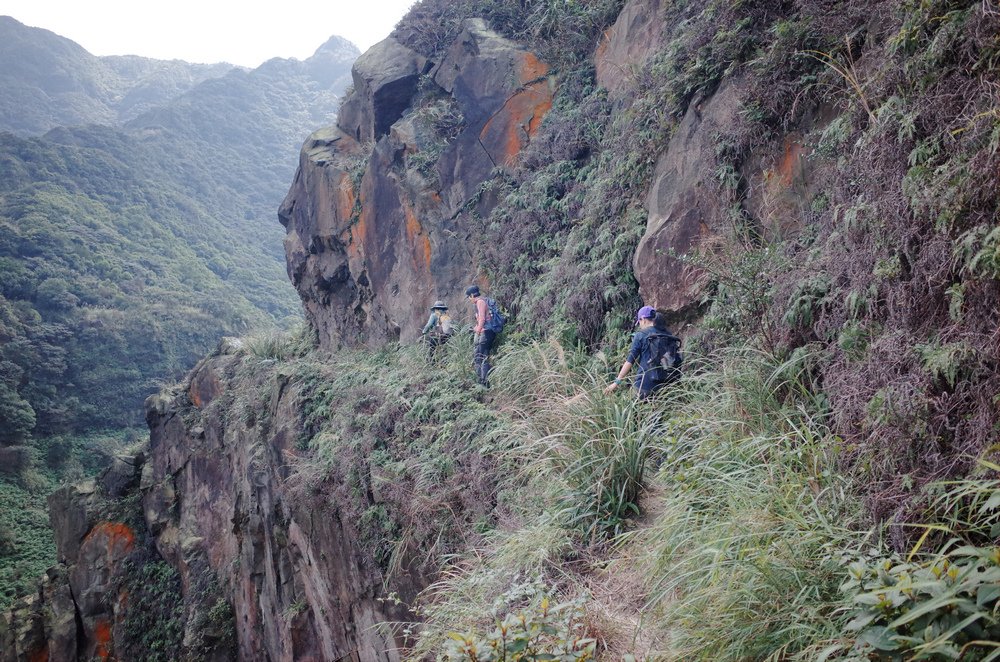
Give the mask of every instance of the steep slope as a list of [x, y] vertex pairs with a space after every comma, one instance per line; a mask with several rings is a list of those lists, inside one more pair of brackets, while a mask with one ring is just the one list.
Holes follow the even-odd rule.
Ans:
[[[542, 3], [424, 0], [389, 38], [361, 57], [336, 125], [312, 134], [281, 212], [288, 266], [318, 343], [226, 344], [178, 386], [147, 401], [152, 437], [141, 494], [145, 530], [178, 579], [185, 640], [193, 646], [216, 583], [232, 611], [237, 657], [245, 659], [468, 659], [532, 649], [570, 659], [642, 657], [667, 660], [987, 658], [998, 637], [1000, 483], [995, 460], [1000, 273], [996, 267], [1000, 125], [995, 100], [1000, 15], [980, 1], [874, 2]], [[116, 513], [108, 517], [67, 517], [66, 540], [86, 540], [109, 555], [67, 554], [74, 595], [96, 590], [109, 597], [88, 612], [61, 599], [57, 580], [26, 601], [3, 635], [22, 656], [63, 646], [55, 624], [79, 620], [71, 642], [88, 654], [139, 649], [127, 633], [128, 595], [104, 579], [133, 577]], [[489, 393], [474, 387], [468, 372], [469, 339], [456, 336], [440, 364], [392, 341], [411, 339], [431, 297], [458, 303], [463, 283], [487, 284], [516, 315]], [[686, 327], [687, 377], [659, 399], [644, 403], [603, 393], [639, 301], [654, 304]], [[417, 619], [386, 636], [370, 619]], [[210, 654], [225, 658], [224, 638], [208, 627]], [[330, 599], [335, 582], [354, 591]]]

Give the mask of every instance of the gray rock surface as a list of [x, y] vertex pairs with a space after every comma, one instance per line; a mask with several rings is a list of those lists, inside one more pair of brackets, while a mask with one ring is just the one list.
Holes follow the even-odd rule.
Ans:
[[670, 142], [667, 150], [658, 160], [647, 200], [648, 218], [646, 231], [635, 253], [633, 267], [644, 302], [666, 312], [680, 313], [699, 301], [702, 293], [703, 280], [701, 271], [685, 264], [681, 257], [699, 247], [704, 247], [724, 229], [729, 209], [713, 182], [716, 176], [715, 135], [733, 121], [740, 108], [739, 86], [732, 81], [723, 83], [715, 94], [703, 102], [695, 101], [690, 107]]

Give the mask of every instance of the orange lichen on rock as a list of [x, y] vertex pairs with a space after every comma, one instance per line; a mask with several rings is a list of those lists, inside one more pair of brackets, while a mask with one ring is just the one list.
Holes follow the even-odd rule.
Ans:
[[778, 170], [781, 185], [786, 188], [791, 187], [796, 174], [796, 170], [799, 165], [803, 150], [801, 143], [794, 139], [788, 139], [786, 143], [783, 157]]
[[101, 619], [96, 622], [94, 628], [94, 638], [95, 646], [94, 657], [103, 661], [108, 661], [111, 657], [111, 649], [112, 631], [110, 621], [106, 619]]
[[536, 81], [547, 74], [549, 70], [548, 65], [543, 62], [533, 53], [525, 53], [518, 72], [520, 85], [524, 85]]
[[405, 229], [408, 244], [412, 249], [415, 266], [421, 271], [428, 272], [431, 261], [431, 244], [429, 238], [424, 232], [421, 224], [415, 212], [411, 206], [404, 203]]
[[194, 406], [200, 409], [209, 403], [221, 394], [222, 390], [222, 385], [217, 375], [211, 370], [201, 370], [192, 379], [189, 387], [188, 394], [190, 399]]
[[534, 111], [528, 122], [527, 131], [527, 136], [529, 140], [534, 137], [545, 115], [551, 110], [553, 103], [553, 95], [551, 90], [545, 82], [537, 84], [544, 85], [548, 94], [543, 94], [540, 102], [535, 105]]
[[362, 201], [362, 211], [356, 223], [351, 226], [349, 232], [349, 237], [345, 246], [350, 262], [356, 266], [363, 262], [365, 255], [364, 247], [365, 243], [368, 239], [369, 229], [369, 223], [368, 223], [370, 211], [366, 210]]
[[608, 57], [608, 51], [610, 47], [614, 26], [604, 31], [593, 56], [598, 78], [602, 78], [607, 69], [611, 67]]
[[356, 201], [356, 195], [354, 185], [349, 173], [345, 172], [341, 172], [339, 176], [339, 181], [337, 187], [337, 214], [341, 222], [346, 222], [351, 218]]
[[116, 522], [103, 522], [94, 526], [84, 539], [82, 545], [103, 543], [107, 545], [107, 552], [109, 560], [121, 558], [130, 552], [134, 546], [136, 537], [134, 531], [124, 523]]
[[502, 109], [487, 122], [480, 133], [480, 140], [490, 151], [495, 162], [506, 166], [511, 165], [514, 159], [537, 131], [545, 115], [551, 110], [553, 102], [553, 91], [549, 81], [543, 80], [530, 85], [514, 94], [507, 102]]

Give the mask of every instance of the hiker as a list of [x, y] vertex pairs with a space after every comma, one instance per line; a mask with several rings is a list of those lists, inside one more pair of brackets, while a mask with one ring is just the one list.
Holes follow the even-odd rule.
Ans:
[[634, 335], [627, 359], [623, 364], [615, 380], [605, 388], [605, 393], [611, 393], [624, 381], [634, 365], [638, 362], [638, 372], [633, 387], [639, 399], [645, 399], [660, 388], [679, 379], [681, 359], [680, 340], [666, 329], [665, 318], [657, 313], [652, 306], [643, 306], [638, 310], [636, 319], [639, 329]]
[[488, 387], [488, 376], [491, 369], [488, 357], [498, 333], [502, 330], [505, 320], [495, 300], [491, 298], [481, 296], [479, 286], [471, 285], [465, 291], [465, 295], [473, 304], [475, 308], [474, 345], [473, 366], [478, 380], [484, 387]]
[[443, 301], [437, 300], [430, 308], [431, 312], [428, 320], [422, 330], [421, 334], [428, 344], [428, 359], [433, 359], [438, 346], [444, 344], [452, 335], [454, 331], [452, 321], [448, 313], [448, 307]]

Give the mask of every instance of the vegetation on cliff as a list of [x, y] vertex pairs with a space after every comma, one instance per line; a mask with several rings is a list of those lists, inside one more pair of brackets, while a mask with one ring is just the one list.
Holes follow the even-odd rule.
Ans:
[[389, 594], [414, 609], [416, 622], [394, 626], [413, 659], [483, 659], [507, 645], [584, 660], [589, 651], [614, 659], [846, 659], [894, 651], [926, 651], [932, 659], [962, 647], [985, 654], [1000, 629], [994, 611], [1000, 562], [990, 545], [1000, 514], [1000, 485], [987, 462], [970, 479], [930, 484], [920, 491], [928, 506], [909, 522], [915, 543], [898, 553], [892, 547], [898, 525], [874, 524], [859, 498], [868, 486], [843, 469], [846, 443], [831, 430], [824, 400], [812, 387], [808, 359], [778, 363], [760, 350], [732, 349], [692, 355], [686, 378], [653, 403], [601, 392], [616, 361], [550, 341], [509, 338], [502, 346], [489, 393], [475, 386], [468, 365], [469, 345], [459, 336], [437, 363], [427, 364], [422, 348], [389, 347], [377, 352], [339, 352], [331, 357], [304, 350], [300, 340], [248, 340], [242, 376], [230, 385], [234, 420], [261, 420], [272, 398], [260, 373], [287, 375], [300, 391], [306, 423], [288, 482], [316, 512], [343, 519], [389, 588], [438, 577], [414, 602], [411, 594]]
[[[501, 299], [510, 303], [521, 329], [608, 351], [619, 346], [624, 323], [638, 301], [631, 261], [645, 224], [643, 203], [653, 166], [681, 120], [728, 82], [742, 91], [739, 118], [716, 134], [715, 164], [709, 180], [730, 217], [716, 242], [685, 258], [707, 283], [703, 303], [678, 315], [677, 322], [704, 315], [690, 344], [705, 356], [704, 370], [662, 404], [663, 430], [644, 434], [650, 457], [662, 456], [658, 478], [642, 481], [649, 494], [668, 493], [661, 519], [618, 541], [612, 549], [655, 580], [638, 591], [645, 629], [659, 622], [667, 657], [711, 659], [922, 655], [988, 657], [995, 638], [997, 480], [993, 454], [999, 429], [996, 334], [1000, 296], [995, 261], [1000, 132], [995, 106], [998, 13], [981, 2], [939, 1], [894, 3], [673, 3], [665, 8], [663, 47], [632, 75], [636, 83], [625, 98], [611, 99], [594, 85], [588, 59], [604, 22], [595, 19], [578, 43], [580, 16], [599, 7], [567, 3], [526, 3], [421, 3], [396, 36], [431, 56], [463, 15], [485, 15], [504, 33], [532, 44], [561, 66], [557, 102], [514, 170], [485, 185], [501, 201], [477, 228], [479, 258]], [[518, 529], [492, 538], [431, 592], [420, 651], [436, 650], [450, 626], [481, 614], [522, 573], [539, 570], [523, 547], [567, 549], [560, 535], [547, 540]], [[771, 201], [753, 159], [787, 150], [793, 137], [814, 167], [802, 212]], [[586, 412], [569, 409], [560, 435], [542, 428], [518, 447], [566, 448], [568, 435], [594, 441]], [[566, 585], [566, 563], [582, 555], [552, 553], [549, 582]], [[495, 400], [520, 396], [543, 403], [544, 388], [522, 383]], [[526, 418], [548, 420], [560, 407], [548, 402]], [[473, 586], [495, 581], [472, 606]], [[566, 514], [559, 498], [539, 510]], [[530, 465], [551, 486], [552, 469]], [[571, 461], [554, 475], [573, 476]], [[619, 429], [605, 417], [599, 431]]]
[[[450, 10], [427, 1], [397, 31], [402, 39], [432, 21], [468, 12], [492, 16], [500, 28], [543, 49], [576, 42], [572, 69], [563, 65], [557, 102], [511, 175], [486, 184], [501, 201], [479, 227], [478, 255], [501, 299], [510, 303], [522, 327], [536, 334], [566, 323], [568, 337], [592, 348], [615, 345], [638, 299], [631, 261], [643, 229], [642, 205], [655, 157], [667, 145], [679, 120], [716, 92], [724, 80], [740, 89], [742, 108], [734, 122], [718, 128], [714, 170], [706, 180], [729, 211], [728, 225], [688, 260], [707, 283], [700, 312], [714, 304], [701, 326], [706, 348], [748, 344], [782, 361], [809, 357], [810, 388], [823, 398], [832, 429], [849, 444], [845, 465], [869, 477], [868, 505], [875, 520], [893, 516], [899, 501], [928, 480], [967, 473], [996, 438], [998, 287], [995, 255], [999, 131], [995, 105], [998, 14], [982, 3], [941, 1], [894, 3], [673, 3], [665, 8], [663, 45], [633, 76], [636, 84], [626, 97], [610, 101], [594, 85], [588, 61], [601, 21], [591, 23], [591, 41], [565, 42], [559, 30], [579, 31], [578, 13], [592, 11], [574, 3], [530, 3], [534, 13], [561, 12], [559, 27], [539, 38], [536, 22], [502, 21], [524, 3], [484, 2], [461, 4]], [[785, 152], [793, 138], [812, 166], [804, 210], [784, 208], [771, 198], [767, 178], [786, 177], [778, 170], [761, 173], [753, 159]]]

